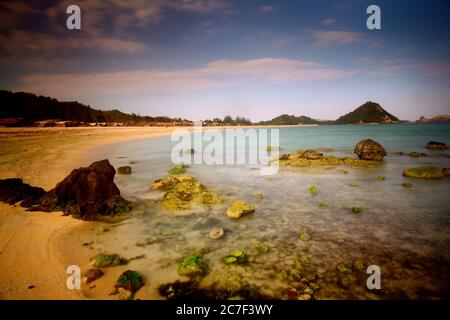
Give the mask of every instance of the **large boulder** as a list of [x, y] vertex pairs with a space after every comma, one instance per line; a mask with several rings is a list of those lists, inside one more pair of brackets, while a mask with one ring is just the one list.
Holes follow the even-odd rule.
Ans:
[[76, 169], [53, 189], [45, 194], [36, 204], [29, 208], [33, 211], [44, 211], [48, 212], [57, 211], [62, 211], [67, 214], [86, 220], [96, 220], [104, 216], [112, 216], [129, 210], [129, 202], [125, 200], [120, 196], [120, 192], [113, 180], [116, 172], [107, 159], [92, 163], [89, 167]]
[[427, 147], [428, 149], [437, 150], [444, 150], [448, 149], [448, 147], [445, 143], [433, 141], [431, 141], [427, 143]]
[[384, 157], [385, 155], [386, 157], [386, 152], [382, 145], [377, 142], [370, 139], [366, 139], [361, 141], [356, 144], [354, 151], [355, 155], [356, 153], [360, 159], [365, 160], [378, 161], [382, 161]]
[[31, 186], [27, 184], [23, 183], [22, 179], [14, 178], [8, 179], [0, 180], [0, 201], [10, 204], [14, 204], [21, 201], [21, 205], [26, 207], [35, 202], [39, 199], [45, 194], [45, 190], [41, 188]]

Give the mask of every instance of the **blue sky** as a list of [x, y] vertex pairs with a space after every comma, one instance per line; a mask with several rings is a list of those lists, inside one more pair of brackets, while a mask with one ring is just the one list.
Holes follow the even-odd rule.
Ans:
[[[101, 109], [115, 108], [144, 115], [163, 115], [193, 119], [203, 119], [228, 115], [248, 117], [255, 121], [268, 119], [283, 113], [309, 116], [320, 119], [334, 119], [369, 100], [378, 102], [390, 112], [402, 119], [414, 120], [423, 115], [450, 114], [450, 4], [449, 0], [419, 1], [371, 1], [357, 0], [329, 1], [266, 1], [184, 0], [86, 1], [13, 1], [0, 3], [0, 88], [52, 96], [62, 100], [76, 100]], [[69, 4], [79, 4], [82, 14], [82, 30], [70, 31], [65, 28], [66, 9]], [[366, 25], [366, 7], [376, 3], [381, 9], [382, 30], [367, 30]]]

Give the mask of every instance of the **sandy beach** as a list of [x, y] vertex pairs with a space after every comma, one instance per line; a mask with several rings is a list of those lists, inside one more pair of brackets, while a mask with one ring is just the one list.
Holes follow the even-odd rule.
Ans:
[[[83, 239], [77, 239], [80, 233], [72, 231], [97, 224], [92, 222], [85, 222], [59, 213], [27, 212], [19, 206], [0, 204], [0, 299], [81, 299], [87, 297], [79, 291], [66, 289], [66, 268], [75, 261], [88, 261], [89, 249], [82, 247]], [[21, 178], [27, 183], [49, 190], [76, 168], [88, 165], [88, 154], [98, 146], [120, 141], [139, 139], [170, 134], [174, 128], [150, 127], [114, 128], [28, 128], [12, 129], [0, 128], [0, 179], [16, 177]]]

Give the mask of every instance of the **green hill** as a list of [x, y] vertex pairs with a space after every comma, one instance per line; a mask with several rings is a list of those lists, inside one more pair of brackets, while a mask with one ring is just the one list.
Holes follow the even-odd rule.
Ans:
[[267, 121], [262, 121], [257, 124], [264, 125], [288, 125], [309, 124], [320, 124], [321, 122], [312, 118], [304, 116], [298, 116], [285, 114], [279, 115], [281, 116], [276, 117], [271, 120]]
[[376, 123], [390, 123], [399, 121], [399, 119], [386, 111], [379, 104], [374, 102], [368, 101], [353, 111], [337, 119], [334, 123], [337, 124], [353, 124]]
[[88, 106], [75, 101], [71, 102], [62, 102], [50, 97], [38, 96], [30, 93], [18, 92], [14, 93], [6, 90], [0, 90], [0, 119], [7, 119], [16, 118], [21, 119], [21, 123], [28, 125], [35, 121], [52, 119], [64, 121], [75, 121], [87, 123], [96, 122], [135, 124], [140, 124], [156, 122], [182, 122], [182, 119], [173, 119], [166, 117], [150, 117], [124, 113], [118, 110], [113, 110], [105, 111], [94, 109]]

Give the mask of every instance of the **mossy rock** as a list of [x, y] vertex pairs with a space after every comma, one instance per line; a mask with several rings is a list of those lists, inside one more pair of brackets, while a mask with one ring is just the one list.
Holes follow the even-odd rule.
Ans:
[[311, 186], [308, 190], [309, 192], [312, 196], [316, 196], [318, 192], [318, 190], [316, 186], [315, 185]]
[[142, 276], [139, 272], [131, 270], [127, 270], [121, 274], [116, 282], [115, 287], [117, 289], [121, 288], [130, 292], [134, 293], [144, 285], [143, 277]]
[[93, 265], [93, 266], [101, 268], [102, 267], [108, 267], [122, 265], [127, 263], [128, 261], [125, 259], [116, 254], [108, 254], [100, 253], [91, 258], [90, 260]]
[[248, 257], [244, 251], [242, 250], [238, 250], [223, 258], [224, 263], [227, 264], [247, 264], [248, 262]]
[[351, 209], [352, 213], [357, 214], [359, 214], [363, 212], [363, 208], [357, 207], [352, 207]]
[[199, 255], [191, 255], [193, 256], [186, 257], [179, 265], [178, 270], [178, 274], [184, 276], [193, 276], [204, 273], [204, 267], [202, 257]]
[[352, 263], [353, 268], [358, 271], [362, 271], [366, 269], [366, 264], [361, 260], [354, 260]]
[[270, 162], [278, 161], [279, 165], [284, 166], [291, 166], [305, 168], [315, 168], [319, 167], [324, 168], [332, 168], [336, 166], [343, 165], [358, 167], [371, 167], [379, 163], [379, 161], [375, 161], [358, 159], [345, 157], [337, 157], [332, 155], [326, 156], [314, 150], [300, 150], [290, 154], [283, 154], [279, 156], [277, 160], [273, 160]]
[[168, 170], [168, 174], [169, 173], [173, 175], [176, 175], [181, 174], [186, 172], [187, 168], [189, 168], [189, 166], [183, 163], [178, 166], [172, 168]]
[[342, 262], [336, 265], [336, 270], [340, 273], [342, 273], [349, 274], [353, 272], [353, 270], [349, 265], [344, 262]]
[[252, 205], [244, 201], [239, 200], [237, 201], [233, 201], [231, 205], [227, 210], [227, 216], [231, 218], [236, 219], [240, 218], [242, 215], [254, 213], [255, 209]]
[[431, 166], [428, 166], [424, 167], [410, 168], [403, 171], [403, 176], [408, 177], [426, 179], [434, 179], [443, 178], [444, 174], [442, 173], [442, 169], [435, 167]]
[[186, 175], [174, 175], [154, 181], [151, 187], [152, 189], [157, 190], [166, 191], [163, 197], [163, 206], [168, 209], [179, 210], [184, 210], [192, 208], [192, 204], [199, 204], [214, 205], [222, 203], [224, 200], [214, 191], [206, 187], [195, 179], [196, 178]]

